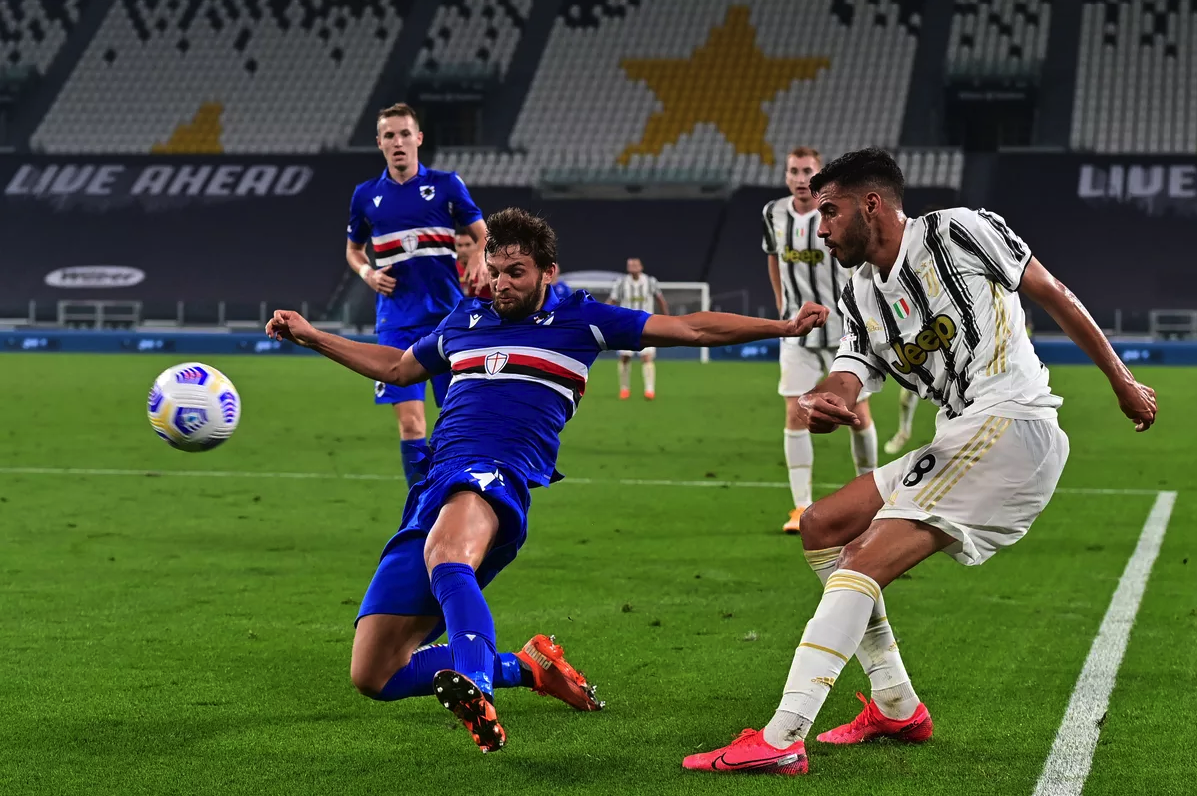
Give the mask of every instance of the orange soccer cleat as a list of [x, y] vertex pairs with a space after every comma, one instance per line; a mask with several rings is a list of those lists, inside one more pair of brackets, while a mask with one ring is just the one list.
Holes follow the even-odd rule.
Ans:
[[619, 395], [620, 400], [625, 400], [629, 399], [630, 395], [630, 389], [626, 388], [621, 388]]
[[789, 518], [783, 526], [783, 532], [790, 535], [796, 535], [800, 534], [800, 519], [806, 507], [796, 507], [790, 513]]
[[878, 738], [889, 738], [910, 743], [921, 743], [930, 739], [933, 732], [933, 722], [925, 705], [920, 702], [912, 716], [902, 720], [890, 719], [882, 714], [874, 701], [865, 698], [859, 691], [857, 697], [866, 705], [861, 713], [851, 722], [818, 735], [819, 742], [835, 744], [850, 744], [866, 742]]
[[506, 744], [506, 733], [498, 721], [494, 705], [470, 678], [452, 670], [441, 670], [434, 675], [433, 685], [436, 698], [447, 709], [454, 713], [470, 733], [474, 741], [484, 753], [500, 750]]
[[539, 634], [530, 639], [516, 655], [530, 670], [534, 679], [532, 690], [541, 695], [557, 698], [579, 711], [594, 711], [602, 709], [605, 703], [595, 698], [596, 688], [588, 683], [584, 675], [575, 669], [565, 660], [563, 648], [555, 643], [555, 637]]
[[749, 728], [745, 730], [728, 746], [708, 752], [687, 756], [683, 762], [683, 769], [727, 773], [800, 775], [808, 772], [809, 768], [803, 740], [799, 740], [784, 749], [780, 750], [765, 742], [763, 732]]
[[644, 391], [644, 399], [651, 401], [655, 399], [655, 391]]

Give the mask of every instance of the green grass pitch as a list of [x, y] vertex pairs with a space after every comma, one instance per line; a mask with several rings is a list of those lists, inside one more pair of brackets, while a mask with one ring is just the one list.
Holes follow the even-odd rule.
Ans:
[[[657, 402], [617, 401], [613, 361], [596, 364], [588, 396], [565, 434], [560, 469], [577, 480], [535, 492], [529, 541], [516, 562], [487, 590], [502, 648], [515, 648], [536, 632], [554, 633], [608, 701], [605, 712], [585, 715], [524, 691], [500, 691], [498, 705], [511, 742], [503, 752], [484, 757], [434, 700], [379, 704], [355, 694], [348, 677], [352, 622], [382, 545], [395, 528], [406, 493], [403, 481], [338, 477], [401, 474], [394, 417], [371, 402], [371, 384], [318, 358], [211, 357], [238, 385], [245, 405], [240, 431], [218, 451], [187, 456], [157, 440], [144, 418], [144, 398], [154, 376], [177, 357], [0, 355], [0, 794], [153, 794], [581, 793], [1031, 794], [1082, 665], [1152, 503], [1152, 494], [1058, 494], [1026, 539], [980, 568], [966, 568], [940, 556], [887, 589], [887, 606], [916, 688], [936, 719], [936, 736], [927, 746], [810, 747], [812, 774], [799, 780], [705, 776], [680, 770], [683, 755], [727, 743], [742, 727], [763, 725], [776, 705], [796, 642], [820, 595], [796, 539], [779, 534], [789, 503], [786, 489], [617, 484], [619, 479], [780, 482], [785, 480], [775, 365], [662, 361]], [[1095, 368], [1059, 368], [1052, 371], [1073, 453], [1061, 487], [1177, 491], [1179, 496], [1123, 661], [1085, 793], [1106, 795], [1191, 793], [1197, 765], [1197, 587], [1194, 370], [1142, 368], [1138, 375], [1160, 391], [1161, 421], [1148, 435], [1134, 435]], [[819, 718], [816, 732], [853, 717], [867, 680], [852, 661]], [[843, 432], [816, 440], [816, 482], [837, 483], [852, 475]], [[221, 478], [62, 474], [60, 468], [222, 471]], [[882, 442], [894, 431], [897, 393], [891, 385], [873, 401]], [[929, 440], [934, 416], [926, 404], [919, 408], [917, 437]], [[250, 477], [281, 472], [324, 474], [321, 478]]]

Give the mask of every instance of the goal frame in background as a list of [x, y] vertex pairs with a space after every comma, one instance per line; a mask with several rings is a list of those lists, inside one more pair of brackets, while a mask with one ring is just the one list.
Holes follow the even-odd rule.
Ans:
[[[665, 295], [667, 301], [670, 301], [670, 291], [699, 292], [699, 306], [698, 311], [710, 311], [711, 304], [709, 283], [703, 282], [671, 282], [659, 281], [658, 286]], [[567, 273], [564, 280], [571, 289], [582, 289], [588, 291], [597, 299], [603, 301], [607, 300], [615, 283], [614, 279], [602, 281], [583, 279], [578, 280], [568, 279]], [[710, 359], [710, 348], [703, 347], [699, 349], [699, 361], [704, 364], [709, 363]]]

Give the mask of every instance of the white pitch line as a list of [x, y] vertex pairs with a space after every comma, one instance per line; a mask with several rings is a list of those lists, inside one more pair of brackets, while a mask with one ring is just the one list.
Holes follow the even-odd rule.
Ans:
[[[264, 479], [402, 481], [404, 476], [382, 474], [199, 470], [153, 470], [86, 468], [28, 467], [0, 467], [0, 475], [68, 475], [91, 476], [247, 478]], [[631, 479], [601, 479], [570, 476], [563, 483], [568, 484], [713, 488], [743, 488], [788, 489], [788, 482], [736, 481], [711, 479], [693, 480]], [[1158, 490], [1117, 488], [1057, 488], [1055, 493], [1081, 495], [1158, 495]], [[822, 489], [837, 489], [844, 484], [818, 483], [813, 486]]]
[[1153, 564], [1160, 550], [1177, 494], [1161, 490], [1145, 523], [1135, 550], [1128, 562], [1082, 669], [1043, 771], [1033, 796], [1080, 796], [1091, 767], [1093, 757], [1116, 678]]

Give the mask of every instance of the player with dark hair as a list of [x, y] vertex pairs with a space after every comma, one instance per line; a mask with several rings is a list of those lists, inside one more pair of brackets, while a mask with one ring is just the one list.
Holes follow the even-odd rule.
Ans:
[[[362, 693], [381, 701], [431, 694], [461, 719], [482, 751], [498, 750], [506, 741], [493, 704], [493, 689], [525, 685], [585, 711], [600, 708], [586, 679], [565, 662], [562, 649], [546, 636], [534, 636], [518, 654], [497, 654], [494, 622], [481, 590], [514, 558], [525, 540], [531, 489], [562, 479], [555, 468], [562, 429], [575, 412], [586, 388], [589, 369], [601, 351], [660, 346], [715, 346], [806, 334], [826, 320], [827, 308], [810, 304], [787, 322], [710, 312], [671, 317], [606, 305], [580, 290], [561, 300], [548, 288], [558, 271], [555, 234], [545, 221], [516, 208], [490, 215], [485, 253], [494, 301], [465, 300], [434, 329], [406, 350], [357, 342], [316, 330], [295, 312], [277, 310], [266, 328], [268, 335], [305, 345], [354, 371], [387, 384], [414, 385], [442, 373], [452, 375], [447, 397], [431, 441], [432, 462], [429, 474], [410, 491], [399, 530], [388, 543], [359, 610], [351, 667], [352, 680]], [[447, 629], [448, 646], [426, 646]]]
[[1034, 352], [1024, 326], [1019, 291], [1043, 307], [1107, 376], [1123, 413], [1143, 432], [1156, 421], [1156, 393], [1135, 380], [1077, 298], [1045, 269], [1001, 217], [989, 211], [954, 208], [908, 219], [902, 212], [903, 175], [891, 156], [880, 149], [851, 152], [829, 164], [812, 181], [822, 219], [818, 233], [844, 267], [858, 267], [840, 296], [847, 329], [829, 375], [799, 402], [813, 433], [861, 423], [854, 406], [862, 389], [877, 390], [886, 376], [941, 407], [933, 441], [814, 503], [801, 517], [801, 535], [808, 563], [824, 585], [823, 597], [801, 636], [777, 711], [763, 731], [746, 730], [729, 747], [685, 758], [685, 769], [800, 774], [809, 770], [804, 741], [825, 699], [848, 660], [855, 654], [869, 676], [873, 694], [856, 720], [817, 736], [824, 743], [851, 744], [883, 737], [919, 743], [932, 737], [932, 717], [914, 692], [897, 647], [881, 591], [896, 578], [941, 550], [962, 564], [977, 565], [1023, 537], [1050, 500], [1067, 460], [1070, 445], [1056, 418], [1061, 401], [1049, 388], [1047, 371]]
[[[486, 243], [486, 226], [464, 183], [456, 173], [431, 170], [418, 163], [418, 151], [424, 139], [415, 110], [401, 102], [380, 111], [377, 120], [377, 145], [388, 165], [380, 177], [358, 185], [352, 195], [346, 255], [349, 266], [376, 294], [376, 330], [380, 344], [403, 350], [433, 329], [463, 297], [455, 261], [454, 228], [462, 228], [478, 247], [465, 269], [464, 282], [474, 284], [481, 272], [481, 246]], [[424, 384], [401, 387], [375, 382], [375, 404], [393, 404], [399, 428], [403, 468], [409, 487], [422, 477], [427, 456]], [[448, 378], [433, 379], [433, 394], [438, 406], [442, 405]], [[371, 242], [375, 256], [373, 266], [366, 252], [366, 243]]]

